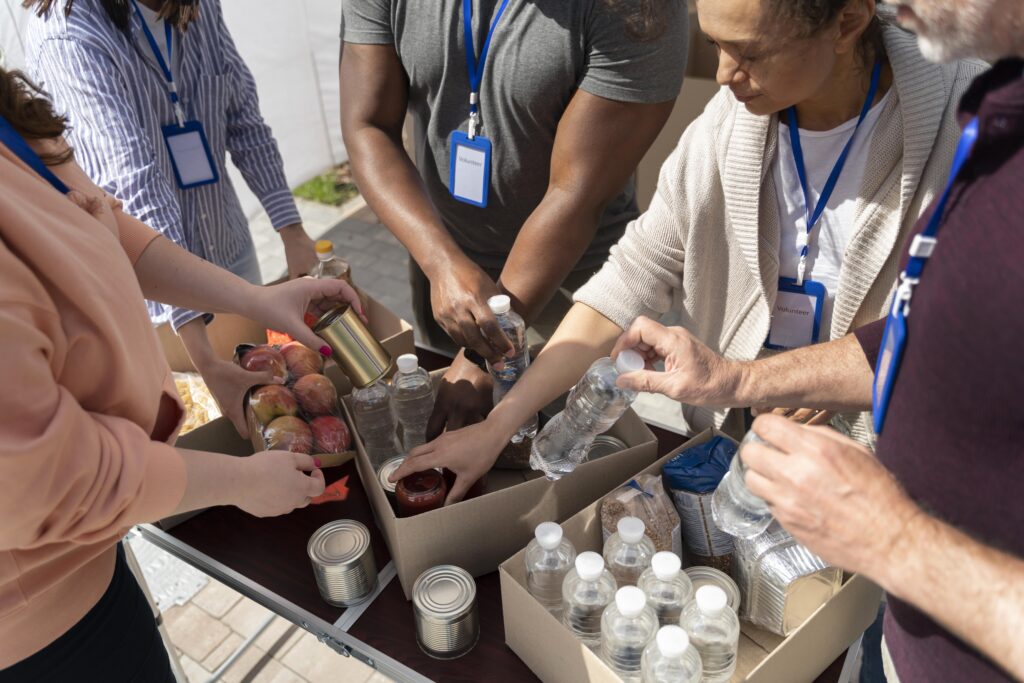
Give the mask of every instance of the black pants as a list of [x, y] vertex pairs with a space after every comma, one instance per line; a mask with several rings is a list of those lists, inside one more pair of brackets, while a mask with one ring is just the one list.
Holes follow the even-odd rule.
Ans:
[[111, 583], [97, 604], [74, 626], [47, 647], [24, 660], [0, 672], [0, 683], [68, 683], [175, 683], [168, 656], [156, 625], [150, 605], [126, 562], [123, 547], [119, 544], [117, 548], [117, 558]]

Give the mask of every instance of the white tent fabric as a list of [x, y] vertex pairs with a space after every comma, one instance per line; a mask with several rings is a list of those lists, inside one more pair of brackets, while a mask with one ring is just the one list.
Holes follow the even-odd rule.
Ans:
[[[331, 166], [348, 160], [340, 134], [340, 106], [337, 70], [341, 13], [341, 0], [221, 0], [225, 19], [240, 52], [252, 71], [257, 82], [262, 113], [272, 128], [280, 146], [289, 183], [294, 187]], [[20, 35], [27, 16], [19, 0], [0, 0], [0, 63], [7, 68], [19, 68], [25, 63]], [[247, 214], [251, 216], [260, 211], [260, 206], [233, 165], [228, 164], [229, 172]]]

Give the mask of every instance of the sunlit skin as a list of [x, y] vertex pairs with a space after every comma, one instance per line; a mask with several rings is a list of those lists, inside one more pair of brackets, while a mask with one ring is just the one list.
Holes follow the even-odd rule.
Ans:
[[[719, 84], [729, 87], [736, 98], [754, 115], [771, 115], [795, 105], [801, 128], [812, 130], [830, 130], [855, 117], [861, 106], [870, 82], [870, 65], [866, 65], [858, 45], [874, 14], [874, 0], [852, 0], [829, 25], [809, 36], [806, 28], [778, 21], [773, 12], [773, 0], [698, 0], [697, 5], [700, 28], [706, 38], [718, 49], [719, 61], [716, 79]], [[882, 98], [892, 81], [891, 70], [886, 62], [877, 98]]]

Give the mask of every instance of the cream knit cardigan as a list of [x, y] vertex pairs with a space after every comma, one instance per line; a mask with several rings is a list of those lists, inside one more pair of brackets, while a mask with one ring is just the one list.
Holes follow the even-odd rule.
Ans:
[[[778, 116], [753, 116], [724, 87], [689, 127], [661, 170], [657, 191], [649, 209], [629, 225], [601, 270], [575, 294], [575, 300], [591, 307], [625, 329], [640, 314], [656, 319], [673, 308], [681, 313], [681, 325], [724, 356], [748, 361], [762, 355], [778, 286], [780, 223], [771, 166], [777, 151]], [[841, 271], [829, 338], [834, 339], [886, 315], [897, 277], [901, 247], [915, 223], [944, 186], [960, 132], [956, 114], [961, 95], [986, 65], [971, 60], [938, 66], [922, 58], [914, 36], [891, 25], [884, 30], [885, 48], [894, 73], [894, 94], [879, 117], [855, 213], [856, 230], [848, 245]], [[683, 427], [695, 431], [714, 425], [722, 427], [728, 412], [682, 405]], [[870, 444], [870, 424], [864, 415], [851, 414], [855, 436]]]

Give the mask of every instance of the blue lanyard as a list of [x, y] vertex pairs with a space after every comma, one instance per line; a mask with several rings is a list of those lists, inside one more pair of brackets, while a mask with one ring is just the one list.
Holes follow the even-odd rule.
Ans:
[[464, 45], [471, 91], [470, 96], [470, 120], [468, 138], [472, 140], [476, 135], [479, 124], [479, 92], [490, 44], [498, 24], [510, 0], [503, 0], [491, 24], [480, 53], [478, 61], [476, 57], [472, 27], [472, 0], [463, 0], [463, 11]]
[[0, 115], [0, 142], [17, 155], [20, 159], [52, 185], [55, 189], [63, 194], [67, 194], [70, 190], [60, 179], [56, 177], [24, 139], [2, 115]]
[[815, 225], [822, 215], [835, 188], [854, 142], [858, 129], [870, 110], [878, 89], [882, 65], [879, 61], [874, 67], [868, 92], [855, 127], [830, 174], [815, 206], [811, 208], [811, 199], [798, 128], [796, 108], [791, 106], [787, 111], [789, 133], [792, 151], [805, 202], [806, 220], [806, 235], [800, 241], [800, 258], [796, 283], [802, 286], [805, 273], [809, 239]]
[[[183, 110], [181, 106], [171, 68], [164, 60], [155, 38], [149, 28], [136, 0], [132, 0], [135, 11], [156, 60], [168, 83], [168, 92], [179, 126], [184, 126], [185, 119]], [[172, 28], [165, 19], [164, 24], [168, 58], [173, 64]]]

